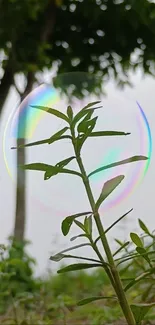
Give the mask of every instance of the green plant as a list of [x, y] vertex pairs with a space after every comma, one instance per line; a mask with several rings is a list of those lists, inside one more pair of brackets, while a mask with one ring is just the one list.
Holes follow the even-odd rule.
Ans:
[[[53, 261], [59, 261], [65, 258], [77, 258], [82, 261], [88, 261], [82, 263], [72, 264], [59, 270], [58, 273], [63, 273], [76, 270], [89, 269], [98, 267], [102, 268], [108, 277], [114, 290], [114, 294], [110, 296], [99, 296], [89, 297], [79, 301], [78, 305], [83, 305], [96, 300], [109, 299], [118, 301], [128, 325], [141, 324], [147, 312], [154, 304], [134, 304], [130, 305], [126, 295], [126, 288], [124, 288], [121, 278], [118, 259], [115, 257], [121, 250], [127, 246], [127, 243], [123, 244], [116, 252], [112, 253], [106, 236], [107, 232], [128, 214], [131, 210], [126, 213], [107, 229], [104, 229], [100, 218], [99, 209], [104, 200], [111, 194], [124, 179], [124, 175], [119, 175], [106, 182], [103, 187], [99, 198], [95, 200], [89, 180], [91, 176], [103, 170], [124, 164], [148, 159], [144, 156], [136, 156], [130, 157], [124, 160], [113, 163], [93, 171], [87, 175], [81, 156], [81, 151], [86, 140], [90, 137], [119, 136], [128, 135], [129, 133], [114, 131], [94, 131], [95, 126], [97, 121], [97, 117], [92, 117], [94, 113], [99, 107], [94, 107], [99, 101], [88, 104], [74, 116], [72, 107], [68, 106], [67, 111], [67, 115], [57, 110], [51, 108], [39, 106], [33, 106], [34, 108], [46, 111], [65, 121], [68, 125], [47, 139], [23, 145], [27, 147], [42, 144], [51, 144], [56, 141], [66, 139], [70, 139], [74, 150], [74, 156], [65, 159], [59, 162], [54, 166], [42, 163], [37, 163], [29, 164], [20, 167], [25, 169], [32, 170], [44, 171], [44, 179], [47, 180], [60, 173], [72, 174], [80, 177], [84, 185], [90, 205], [90, 211], [79, 213], [66, 217], [62, 223], [62, 232], [65, 237], [68, 234], [73, 223], [82, 231], [78, 236], [71, 238], [71, 241], [84, 237], [88, 242], [73, 246], [49, 258]], [[149, 254], [145, 248], [143, 243], [137, 234], [131, 233], [131, 239], [136, 246], [136, 256], [140, 256], [146, 260], [149, 265], [147, 272], [154, 273], [153, 260], [150, 260]], [[97, 259], [90, 258], [66, 254], [70, 251], [88, 245], [96, 252]], [[65, 167], [74, 159], [78, 163], [79, 171], [69, 169]], [[99, 236], [95, 240], [93, 234], [93, 222], [97, 227]], [[106, 257], [103, 256], [98, 248], [98, 241], [101, 241]], [[130, 254], [121, 262], [126, 262], [128, 258], [135, 258], [135, 254]], [[78, 219], [84, 217], [83, 223]], [[144, 230], [144, 225], [141, 220], [141, 226]]]
[[27, 241], [19, 242], [12, 237], [10, 237], [8, 246], [1, 245], [0, 250], [0, 280], [1, 278], [0, 285], [0, 313], [5, 311], [8, 307], [14, 300], [14, 298], [17, 299], [23, 298], [23, 291], [25, 295], [33, 292], [39, 288], [39, 283], [33, 277], [33, 265], [35, 264], [35, 260], [33, 259], [27, 254], [25, 249], [28, 243]]

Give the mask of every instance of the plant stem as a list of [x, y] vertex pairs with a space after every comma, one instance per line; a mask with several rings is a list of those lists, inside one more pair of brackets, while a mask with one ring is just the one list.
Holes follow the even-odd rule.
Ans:
[[126, 319], [128, 325], [136, 325], [136, 323], [131, 309], [126, 297], [120, 277], [115, 264], [112, 253], [109, 246], [105, 233], [103, 226], [101, 222], [100, 216], [98, 212], [95, 207], [95, 202], [90, 185], [89, 180], [86, 173], [81, 157], [78, 153], [76, 149], [76, 141], [74, 132], [71, 129], [72, 137], [72, 141], [74, 148], [75, 153], [77, 162], [80, 169], [81, 173], [83, 176], [83, 182], [88, 196], [89, 202], [91, 206], [96, 224], [99, 234], [101, 237], [102, 244], [106, 254], [107, 259], [110, 265], [110, 268], [114, 281], [112, 284], [118, 297], [123, 313]]

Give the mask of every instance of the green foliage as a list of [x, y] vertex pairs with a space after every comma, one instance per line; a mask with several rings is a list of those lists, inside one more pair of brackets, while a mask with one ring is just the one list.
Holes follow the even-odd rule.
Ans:
[[99, 264], [95, 264], [81, 263], [81, 264], [79, 263], [77, 264], [73, 264], [61, 269], [56, 272], [59, 273], [65, 273], [67, 272], [80, 270], [92, 268], [97, 267], [99, 267]]
[[91, 214], [91, 212], [83, 212], [81, 213], [80, 213], [66, 217], [63, 221], [61, 227], [62, 232], [65, 237], [69, 232], [70, 228], [73, 223], [75, 219], [88, 214]]
[[[155, 33], [154, 20], [155, 4], [151, 3], [147, 0], [110, 1], [100, 0], [102, 1], [87, 0], [83, 1], [67, 0], [44, 1], [38, 0], [23, 0], [21, 5], [21, 0], [1, 0], [0, 5], [0, 10], [1, 14], [0, 21], [1, 30], [0, 39], [1, 48], [4, 52], [2, 67], [8, 71], [12, 75], [11, 83], [13, 83], [13, 76], [20, 72], [24, 73], [26, 78], [29, 71], [35, 73], [41, 71], [45, 68], [49, 69], [57, 62], [58, 73], [64, 75], [54, 78], [54, 85], [65, 91], [69, 96], [70, 92], [69, 86], [74, 84], [73, 96], [83, 96], [84, 92], [101, 94], [101, 88], [102, 80], [105, 82], [113, 76], [116, 80], [118, 85], [130, 84], [128, 72], [141, 67], [144, 72], [150, 74], [154, 74], [154, 53]], [[137, 49], [137, 60], [132, 60], [132, 55]], [[76, 81], [73, 73], [77, 73]], [[113, 22], [112, 27], [109, 21]], [[72, 72], [68, 76], [68, 71]], [[85, 71], [80, 74], [79, 71]]]
[[103, 187], [102, 191], [96, 203], [96, 205], [95, 205], [97, 210], [98, 210], [103, 201], [114, 191], [117, 186], [121, 183], [125, 176], [121, 175], [116, 177], [115, 177], [112, 179], [106, 182]]
[[[124, 243], [117, 241], [121, 247], [113, 254], [112, 253], [105, 234], [108, 231], [126, 216], [127, 214], [124, 215], [120, 218], [105, 231], [100, 220], [99, 208], [103, 201], [114, 191], [124, 178], [124, 176], [120, 175], [106, 182], [103, 187], [100, 195], [95, 204], [95, 201], [89, 181], [89, 177], [96, 173], [108, 168], [110, 168], [124, 164], [148, 159], [144, 156], [134, 156], [124, 160], [100, 168], [92, 172], [87, 176], [81, 156], [81, 150], [85, 141], [92, 133], [95, 127], [96, 123], [98, 117], [93, 117], [94, 110], [98, 107], [91, 108], [99, 102], [95, 102], [89, 104], [82, 109], [77, 115], [73, 117], [71, 107], [67, 107], [67, 112], [70, 116], [69, 121], [65, 114], [59, 116], [59, 111], [48, 108], [48, 111], [52, 114], [68, 122], [69, 126], [68, 131], [70, 132], [70, 136], [75, 155], [65, 159], [54, 166], [50, 166], [46, 164], [40, 163], [29, 164], [21, 167], [25, 169], [45, 171], [45, 180], [59, 173], [68, 173], [80, 176], [83, 182], [92, 211], [88, 217], [85, 212], [69, 216], [64, 219], [62, 223], [62, 231], [64, 235], [68, 234], [73, 223], [75, 223], [82, 231], [87, 239], [87, 243], [82, 244], [70, 247], [50, 257], [51, 260], [57, 262], [65, 258], [70, 258], [88, 260], [96, 263], [77, 263], [66, 266], [57, 271], [59, 274], [80, 270], [101, 267], [108, 276], [120, 304], [123, 313], [128, 325], [136, 325], [136, 319], [135, 314], [132, 310], [126, 296], [126, 291], [138, 282], [139, 278], [134, 280], [132, 278], [125, 288], [123, 287], [118, 268], [119, 265], [135, 257], [140, 256], [149, 264], [151, 272], [146, 275], [154, 273], [154, 268], [148, 252], [141, 239], [137, 234], [133, 233], [130, 234], [131, 240], [136, 246], [136, 254], [131, 254], [115, 259], [115, 256], [124, 250], [126, 250], [130, 242]], [[99, 259], [100, 260], [96, 260], [83, 256], [65, 255], [64, 253], [83, 247], [84, 246], [91, 246]], [[63, 168], [73, 159], [76, 159], [80, 172]], [[97, 243], [100, 238], [106, 255], [106, 259], [101, 254], [98, 248]], [[93, 223], [96, 224], [99, 236], [94, 242], [93, 235]], [[83, 305], [96, 299], [93, 297], [88, 297], [82, 303]], [[141, 222], [139, 222], [141, 228], [143, 228], [146, 233], [147, 227]], [[85, 216], [84, 222], [78, 221], [77, 218]], [[141, 325], [141, 320], [145, 317], [145, 312], [139, 317], [141, 317], [139, 325]], [[141, 275], [140, 280], [145, 278], [145, 274]], [[113, 131], [110, 135], [119, 135], [114, 132]], [[100, 131], [100, 136], [103, 136], [103, 131]], [[81, 234], [75, 237], [76, 238], [81, 237]], [[41, 109], [46, 110], [47, 108], [41, 107]], [[60, 137], [62, 135], [60, 130]], [[122, 135], [122, 132], [118, 133]]]
[[99, 168], [96, 170], [91, 172], [88, 176], [89, 177], [97, 173], [107, 169], [115, 167], [126, 164], [133, 162], [139, 161], [142, 160], [146, 160], [149, 158], [142, 156], [134, 156], [129, 158], [128, 158], [121, 161], [120, 161], [113, 163], [110, 164]]
[[[38, 325], [42, 324], [47, 325], [64, 325], [65, 320], [69, 324], [75, 324], [79, 325], [92, 323], [98, 325], [102, 323], [103, 325], [119, 323], [121, 324], [122, 314], [114, 296], [114, 293], [110, 286], [109, 280], [107, 276], [101, 268], [96, 267], [92, 272], [87, 273], [83, 271], [69, 272], [59, 275], [49, 274], [49, 276], [39, 280], [33, 277], [33, 284], [31, 288], [31, 294], [27, 291], [26, 287], [22, 287], [19, 277], [13, 299], [1, 291], [0, 300], [0, 314], [1, 324], [13, 325], [24, 324], [21, 322], [27, 322], [28, 325]], [[150, 321], [155, 319], [154, 302], [154, 276], [152, 272], [152, 281], [147, 281], [144, 276], [144, 281], [140, 280], [135, 283], [134, 290], [129, 290], [128, 296], [133, 312], [135, 312], [135, 317], [140, 317], [145, 314], [145, 320], [144, 325], [149, 323], [153, 325]], [[126, 263], [120, 269], [120, 273], [129, 278], [133, 277], [138, 279], [140, 272], [142, 272], [143, 267], [147, 267], [147, 262], [143, 259], [137, 263], [133, 258], [131, 266]], [[4, 286], [9, 287], [10, 283], [8, 278], [5, 275], [2, 280]], [[1, 250], [4, 258], [4, 252], [7, 254], [9, 248], [1, 246]], [[147, 251], [151, 252], [153, 248], [149, 247]], [[145, 294], [145, 305], [143, 302], [144, 300], [143, 295]], [[146, 242], [148, 247], [152, 244]], [[123, 282], [127, 282], [122, 277]], [[132, 302], [134, 298], [135, 303]], [[151, 283], [151, 288], [149, 288]]]
[[135, 244], [138, 248], [139, 247], [143, 248], [143, 244], [139, 236], [135, 233], [131, 233], [130, 235], [131, 239]]
[[84, 299], [80, 301], [79, 301], [77, 305], [80, 306], [87, 304], [91, 302], [104, 299], [108, 299], [113, 298], [111, 299], [116, 299], [116, 297], [106, 297], [102, 296], [104, 297], [101, 296], [99, 297], [93, 297]]
[[17, 242], [14, 238], [10, 237], [10, 241], [9, 245], [4, 249], [6, 250], [1, 250], [0, 269], [1, 278], [0, 285], [1, 298], [2, 300], [0, 309], [1, 311], [9, 305], [12, 298], [20, 296], [20, 294], [24, 292], [31, 293], [36, 290], [38, 285], [33, 276], [33, 265], [35, 265], [35, 260], [33, 259], [26, 253], [25, 248], [28, 243], [25, 241], [22, 243]]
[[147, 314], [151, 307], [155, 306], [155, 303], [151, 303], [149, 304], [139, 304], [131, 305], [132, 309], [133, 312], [135, 317], [136, 323], [137, 325], [141, 325], [141, 323], [145, 316]]

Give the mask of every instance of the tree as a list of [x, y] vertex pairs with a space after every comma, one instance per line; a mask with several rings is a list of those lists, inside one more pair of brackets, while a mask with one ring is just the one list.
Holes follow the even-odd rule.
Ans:
[[[145, 0], [73, 0], [1, 0], [0, 3], [0, 36], [1, 52], [3, 57], [2, 62], [3, 74], [1, 78], [0, 89], [0, 114], [2, 109], [10, 88], [13, 84], [22, 100], [31, 90], [34, 84], [37, 80], [37, 72], [42, 72], [44, 68], [50, 68], [57, 62], [57, 73], [75, 72], [82, 71], [98, 77], [88, 90], [95, 91], [97, 85], [100, 90], [101, 82], [105, 82], [110, 78], [114, 77], [118, 85], [130, 84], [128, 77], [129, 70], [135, 69], [140, 66], [144, 73], [150, 73], [155, 75], [155, 60], [154, 56], [155, 34], [154, 35], [155, 27], [154, 19], [155, 13], [155, 4]], [[15, 237], [22, 240], [24, 236], [25, 212], [25, 174], [18, 169], [17, 184], [17, 202], [15, 224]], [[20, 72], [24, 75], [26, 84], [25, 89], [21, 91], [16, 83], [16, 77]], [[25, 156], [24, 149], [19, 149], [17, 159], [18, 163], [23, 164], [25, 161]], [[79, 95], [81, 90], [81, 83], [78, 83], [73, 91], [73, 95]], [[61, 86], [62, 79], [55, 78], [55, 86]], [[17, 144], [24, 144], [25, 138], [19, 139]], [[136, 59], [132, 59], [132, 55], [136, 50]], [[62, 83], [66, 85], [65, 91], [67, 91], [70, 80], [68, 83]]]

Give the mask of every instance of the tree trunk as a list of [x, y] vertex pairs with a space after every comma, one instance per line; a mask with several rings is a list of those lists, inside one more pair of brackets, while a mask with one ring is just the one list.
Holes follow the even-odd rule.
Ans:
[[[25, 197], [26, 185], [26, 178], [25, 171], [20, 168], [19, 165], [24, 165], [26, 160], [25, 149], [23, 148], [18, 148], [17, 151], [17, 176], [16, 197], [16, 210], [14, 232], [14, 237], [19, 241], [23, 240], [24, 236], [25, 225], [26, 213]], [[30, 72], [29, 71], [27, 78], [27, 85], [24, 92], [23, 96], [21, 98], [21, 103], [27, 95], [32, 91], [34, 80], [34, 73]], [[18, 131], [17, 146], [24, 145], [25, 143], [25, 138], [20, 138], [21, 131], [22, 129], [22, 135], [25, 129], [26, 131], [26, 119], [25, 117], [25, 121], [20, 121], [19, 119], [18, 124]]]
[[0, 87], [0, 115], [1, 117], [2, 110], [4, 105], [9, 92], [11, 86], [13, 82], [13, 74], [12, 70], [10, 66], [10, 62], [8, 60], [7, 66], [6, 66], [4, 74], [1, 80]]
[[[25, 163], [25, 148], [19, 148], [21, 149], [17, 149], [17, 177], [16, 200], [16, 210], [15, 219], [14, 234], [14, 238], [19, 241], [23, 241], [24, 240], [24, 236], [26, 219], [26, 208], [25, 199], [26, 185], [26, 181], [25, 170], [20, 169], [18, 165], [24, 165]], [[42, 29], [40, 37], [40, 41], [43, 42], [47, 42], [49, 38], [49, 37], [52, 33], [55, 22], [56, 7], [55, 0], [49, 0], [49, 2], [45, 12], [45, 23]], [[27, 78], [27, 86], [24, 93], [22, 98], [20, 99], [22, 100], [30, 93], [33, 87], [34, 80], [35, 76], [33, 72], [29, 72]], [[26, 128], [26, 117], [23, 126], [23, 120], [21, 126], [19, 120], [18, 130], [19, 136], [20, 134], [20, 128], [22, 128], [22, 134]], [[17, 141], [17, 146], [25, 144], [25, 138], [18, 138]]]

